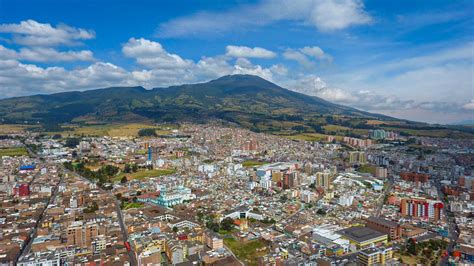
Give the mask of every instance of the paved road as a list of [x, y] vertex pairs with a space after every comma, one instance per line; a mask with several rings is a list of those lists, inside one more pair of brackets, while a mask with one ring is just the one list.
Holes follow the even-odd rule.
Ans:
[[383, 208], [384, 202], [385, 197], [389, 194], [392, 189], [393, 185], [392, 179], [390, 177], [388, 180], [388, 185], [385, 190], [383, 195], [381, 197], [379, 205], [376, 212], [376, 217], [379, 217]]
[[[444, 193], [442, 192], [440, 183], [437, 184], [438, 193], [444, 204], [443, 212], [445, 217], [448, 224], [448, 234], [450, 241], [448, 245], [447, 250], [448, 254], [451, 255], [454, 249], [454, 247], [459, 236], [456, 230], [456, 224], [454, 218], [449, 216], [450, 212], [446, 209], [448, 208], [447, 204], [444, 200]], [[448, 258], [449, 260], [449, 256], [445, 257], [444, 256], [440, 262], [440, 265], [449, 265]]]
[[[28, 239], [26, 244], [21, 251], [21, 256], [20, 254], [19, 258], [21, 258], [30, 252], [33, 241], [37, 236], [37, 230], [39, 226], [42, 222], [44, 218], [44, 213], [46, 212], [48, 205], [50, 205], [54, 200], [58, 193], [59, 189], [59, 184], [63, 181], [63, 177], [60, 177], [59, 181], [57, 183], [54, 188], [50, 198], [49, 199], [45, 207], [42, 211], [40, 215], [38, 220], [36, 222], [32, 232], [29, 239]], [[15, 264], [15, 266], [18, 261], [18, 257], [16, 263]], [[38, 174], [34, 176], [36, 177]]]

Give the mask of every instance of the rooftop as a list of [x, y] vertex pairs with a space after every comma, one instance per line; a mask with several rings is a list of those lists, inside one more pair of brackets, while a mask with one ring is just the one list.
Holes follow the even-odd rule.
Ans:
[[396, 227], [399, 225], [396, 222], [380, 218], [373, 216], [372, 216], [367, 219], [369, 221], [377, 222], [375, 223], [381, 224], [388, 227]]
[[337, 232], [345, 237], [360, 243], [386, 235], [386, 234], [377, 231], [369, 228], [367, 227], [357, 226], [356, 226], [344, 229]]

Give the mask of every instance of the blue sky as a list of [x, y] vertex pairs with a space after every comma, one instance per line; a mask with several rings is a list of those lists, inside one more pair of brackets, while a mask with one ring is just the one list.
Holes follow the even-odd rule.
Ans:
[[72, 90], [82, 90], [113, 86], [141, 85], [148, 88], [206, 81], [223, 75], [243, 73], [258, 75], [287, 88], [366, 110], [418, 121], [445, 123], [474, 119], [474, 52], [473, 31], [474, 5], [473, 1], [337, 0], [312, 0], [290, 1], [280, 0], [242, 1], [46, 1], [0, 0], [0, 97], [7, 97]]

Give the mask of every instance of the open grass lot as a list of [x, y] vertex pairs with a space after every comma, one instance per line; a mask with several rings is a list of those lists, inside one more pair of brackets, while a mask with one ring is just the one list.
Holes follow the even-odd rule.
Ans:
[[157, 177], [161, 176], [174, 174], [176, 171], [173, 169], [155, 169], [151, 170], [139, 170], [138, 172], [134, 173], [126, 173], [128, 174], [122, 173], [120, 174], [115, 177], [114, 180], [121, 180], [121, 178], [125, 175], [127, 178], [127, 180], [131, 180], [136, 179], [138, 180], [150, 177]]
[[21, 133], [25, 132], [28, 127], [32, 127], [30, 126], [25, 125], [9, 124], [0, 124], [0, 134], [8, 134]]
[[259, 240], [254, 240], [246, 242], [241, 242], [233, 238], [225, 238], [224, 241], [225, 245], [232, 250], [233, 253], [242, 261], [248, 265], [257, 265], [257, 258], [266, 254], [267, 252], [266, 246], [263, 241]]
[[367, 165], [363, 165], [358, 168], [357, 171], [363, 173], [369, 173], [373, 175], [375, 175], [375, 166], [370, 165], [366, 164]]
[[127, 203], [123, 208], [125, 210], [135, 208], [141, 208], [145, 206], [145, 204], [140, 202], [129, 202], [131, 203]]
[[175, 125], [169, 125], [157, 126], [152, 124], [142, 123], [130, 123], [126, 124], [118, 124], [96, 125], [73, 125], [63, 126], [68, 130], [60, 132], [47, 132], [52, 135], [55, 134], [60, 134], [64, 137], [77, 135], [76, 136], [82, 135], [87, 136], [99, 136], [122, 137], [137, 137], [139, 129], [150, 128], [155, 128], [158, 135], [164, 135], [172, 133], [170, 129], [175, 128]]
[[0, 148], [0, 157], [5, 156], [19, 156], [28, 155], [26, 148], [22, 147], [16, 147], [12, 148]]
[[247, 160], [249, 161], [245, 161], [242, 163], [243, 167], [245, 167], [249, 168], [262, 165], [267, 164], [267, 162], [263, 162], [252, 160]]
[[346, 131], [351, 129], [348, 127], [337, 125], [327, 125], [322, 127], [327, 131]]
[[[329, 135], [322, 134], [316, 133], [300, 133], [302, 134], [286, 135], [280, 135], [283, 137], [296, 140], [315, 141], [326, 141]], [[343, 136], [334, 136], [336, 140], [340, 140], [339, 141], [343, 139]]]

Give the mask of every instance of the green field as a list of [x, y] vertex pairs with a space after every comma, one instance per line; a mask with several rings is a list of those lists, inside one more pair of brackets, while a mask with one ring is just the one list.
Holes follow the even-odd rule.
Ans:
[[129, 202], [131, 203], [127, 203], [123, 208], [123, 210], [126, 210], [134, 208], [141, 208], [145, 206], [144, 203], [138, 202]]
[[366, 164], [367, 165], [363, 165], [358, 168], [357, 171], [361, 173], [368, 173], [374, 175], [375, 175], [375, 168], [376, 170], [375, 166], [370, 165]]
[[[322, 134], [316, 133], [300, 133], [302, 134], [284, 135], [279, 135], [281, 136], [290, 139], [296, 140], [313, 141], [326, 141], [329, 135]], [[336, 140], [341, 141], [343, 138], [343, 136], [334, 136]]]
[[257, 258], [267, 254], [267, 249], [264, 249], [266, 246], [264, 242], [260, 240], [254, 240], [246, 242], [241, 242], [233, 238], [225, 238], [224, 241], [225, 245], [232, 250], [233, 253], [242, 261], [248, 265], [257, 265]]
[[16, 147], [12, 148], [0, 148], [0, 157], [5, 156], [21, 156], [28, 155], [26, 148], [22, 147]]
[[267, 162], [263, 162], [252, 160], [247, 160], [242, 163], [242, 166], [245, 167], [249, 168], [262, 165], [267, 164]]
[[144, 123], [123, 123], [125, 124], [111, 123], [113, 124], [101, 125], [69, 125], [67, 126], [65, 131], [57, 132], [47, 132], [52, 135], [55, 134], [60, 134], [64, 137], [69, 136], [78, 136], [82, 135], [87, 136], [99, 136], [122, 137], [137, 137], [140, 129], [148, 128], [152, 128], [156, 129], [156, 134], [161, 135], [166, 135], [171, 133], [170, 129], [176, 128], [176, 125], [156, 125]]
[[122, 173], [113, 179], [116, 180], [121, 180], [121, 178], [125, 175], [129, 181], [135, 179], [139, 180], [150, 177], [157, 177], [161, 176], [174, 174], [176, 171], [175, 169], [155, 169], [151, 170], [141, 170], [135, 173]]

